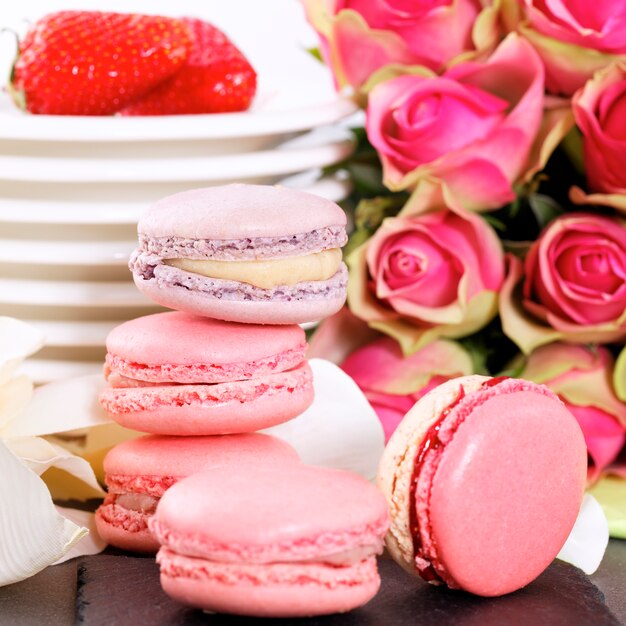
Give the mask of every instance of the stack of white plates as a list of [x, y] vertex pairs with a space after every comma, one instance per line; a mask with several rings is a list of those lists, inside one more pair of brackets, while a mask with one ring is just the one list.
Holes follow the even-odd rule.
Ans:
[[[135, 289], [126, 265], [135, 243], [137, 218], [153, 200], [186, 189], [234, 182], [279, 183], [317, 193], [337, 201], [348, 193], [347, 183], [335, 177], [323, 177], [321, 169], [345, 159], [354, 147], [349, 133], [332, 125], [354, 111], [353, 104], [336, 96], [327, 71], [292, 39], [306, 29], [300, 7], [291, 0], [274, 0], [273, 8], [283, 12], [283, 23], [278, 30], [266, 5], [248, 0], [233, 0], [204, 7], [187, 2], [177, 7], [177, 13], [200, 15], [226, 30], [251, 59], [259, 76], [259, 90], [251, 111], [224, 115], [177, 116], [134, 118], [109, 117], [97, 118], [33, 116], [19, 112], [4, 94], [0, 95], [0, 314], [26, 319], [41, 328], [48, 339], [45, 348], [27, 364], [27, 371], [37, 383], [101, 370], [106, 333], [121, 321], [160, 310]], [[58, 7], [48, 1], [42, 11], [32, 1], [20, 15], [33, 19]], [[138, 8], [129, 3], [108, 2], [97, 8], [130, 11]], [[150, 11], [171, 14], [171, 8], [156, 5]], [[238, 19], [245, 9], [246, 21]]]

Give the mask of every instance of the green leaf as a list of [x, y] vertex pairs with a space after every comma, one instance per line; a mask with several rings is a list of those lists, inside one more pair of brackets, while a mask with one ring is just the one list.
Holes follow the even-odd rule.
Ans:
[[370, 238], [373, 233], [367, 229], [361, 228], [356, 230], [351, 234], [347, 243], [343, 250], [344, 259], [348, 257], [354, 250], [364, 243]]
[[469, 354], [472, 361], [473, 370], [474, 374], [489, 375], [489, 371], [487, 367], [487, 352], [483, 338], [479, 333], [460, 340], [459, 341]]
[[528, 203], [540, 229], [542, 229], [549, 223], [564, 212], [563, 208], [551, 197], [546, 195], [536, 193], [528, 196]]
[[314, 48], [310, 48], [306, 49], [306, 53], [307, 51], [311, 56], [317, 60], [322, 63], [324, 63], [324, 61], [319, 47], [312, 47]]
[[404, 194], [389, 196], [379, 196], [372, 198], [360, 200], [355, 210], [355, 224], [357, 229], [362, 228], [374, 232], [381, 224], [385, 217], [396, 215], [405, 203], [406, 198]]
[[347, 165], [348, 172], [352, 178], [355, 187], [358, 192], [364, 195], [377, 195], [385, 193], [386, 189], [382, 182], [382, 171], [379, 165], [373, 165], [355, 162]]
[[561, 144], [562, 149], [568, 157], [570, 161], [579, 174], [584, 175], [585, 171], [582, 144], [582, 135], [580, 131], [577, 127], [573, 127], [563, 140]]
[[497, 218], [492, 215], [485, 213], [480, 216], [490, 225], [497, 231], [502, 232], [506, 232], [507, 228], [506, 224], [501, 220]]

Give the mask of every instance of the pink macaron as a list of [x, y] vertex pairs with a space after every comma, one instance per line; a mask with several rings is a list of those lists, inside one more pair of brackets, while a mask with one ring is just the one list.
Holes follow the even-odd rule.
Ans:
[[160, 545], [148, 529], [148, 523], [165, 491], [181, 479], [195, 473], [220, 466], [235, 467], [241, 464], [254, 468], [263, 465], [285, 467], [299, 462], [299, 457], [293, 448], [281, 440], [267, 435], [252, 433], [248, 434], [207, 437], [174, 437], [150, 435], [124, 442], [111, 449], [104, 459], [105, 482], [109, 492], [103, 503], [96, 511], [95, 520], [99, 534], [110, 544], [123, 549], [140, 552], [155, 553]]
[[466, 376], [443, 383], [421, 398], [407, 414], [389, 441], [380, 464], [378, 484], [388, 501], [392, 522], [385, 542], [393, 558], [411, 573], [418, 574], [428, 581], [485, 596], [498, 596], [524, 587], [548, 567], [565, 542], [577, 518], [585, 487], [587, 456], [584, 439], [576, 420], [559, 399], [545, 387], [523, 380], [477, 376]]
[[380, 584], [375, 556], [382, 551], [384, 535], [388, 527], [387, 505], [381, 493], [363, 478], [348, 472], [294, 464], [287, 472], [276, 467], [256, 469], [241, 464], [236, 471], [222, 467], [184, 479], [166, 493], [150, 523], [151, 529], [162, 545], [157, 557], [161, 572], [161, 583], [166, 593], [183, 603], [214, 612], [267, 617], [299, 617], [349, 611], [367, 602], [376, 594]]
[[105, 374], [109, 386], [100, 393], [100, 403], [115, 421], [128, 428], [150, 433], [173, 435], [211, 435], [254, 431], [284, 422], [302, 413], [313, 401], [312, 373], [305, 356], [307, 345], [303, 330], [296, 325], [271, 326], [239, 324], [199, 317], [180, 312], [168, 312], [138, 318], [122, 324], [114, 329], [107, 338]]
[[143, 214], [138, 225], [139, 246], [131, 257], [130, 268], [139, 289], [156, 302], [170, 308], [219, 319], [246, 323], [291, 324], [319, 320], [337, 312], [346, 300], [347, 272], [340, 249], [346, 242], [346, 217], [342, 209], [331, 201], [298, 190], [269, 186], [234, 184], [186, 191], [161, 199]]

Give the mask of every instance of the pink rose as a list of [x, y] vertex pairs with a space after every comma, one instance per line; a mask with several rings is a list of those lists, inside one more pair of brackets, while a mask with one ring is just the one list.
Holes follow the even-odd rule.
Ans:
[[501, 294], [500, 312], [505, 333], [518, 344], [526, 354], [538, 346], [559, 339], [575, 342], [609, 342], [623, 339], [626, 335], [626, 228], [623, 222], [617, 219], [596, 215], [575, 213], [560, 217], [549, 224], [530, 248], [525, 261], [523, 282], [516, 291], [516, 285], [522, 276], [521, 261], [510, 258], [510, 270]]
[[624, 26], [626, 18], [626, 6], [622, 0], [604, 0], [600, 2], [556, 0], [509, 0], [507, 6], [508, 28], [517, 28], [518, 32], [528, 39], [539, 53], [546, 67], [546, 85], [549, 91], [569, 96], [580, 87], [597, 71], [626, 54], [626, 30]]
[[339, 364], [351, 353], [362, 346], [380, 337], [379, 333], [369, 327], [367, 323], [353, 315], [346, 305], [339, 312], [324, 320], [318, 325], [309, 341], [308, 358], [321, 358]]
[[538, 135], [542, 118], [544, 101], [543, 68], [540, 59], [529, 44], [515, 35], [510, 35], [485, 63], [463, 63], [456, 65], [440, 77], [413, 74], [400, 76], [380, 83], [371, 91], [367, 111], [367, 131], [369, 139], [378, 151], [383, 163], [385, 185], [394, 190], [413, 188], [422, 180], [435, 178], [444, 181], [459, 203], [466, 208], [480, 210], [497, 208], [515, 199], [512, 185], [523, 176], [528, 165], [532, 147]]
[[349, 256], [348, 263], [352, 272], [348, 288], [348, 302], [352, 312], [374, 328], [396, 338], [401, 344], [405, 353], [411, 353], [438, 337], [462, 337], [480, 329], [494, 317], [497, 307], [497, 293], [503, 281], [503, 253], [499, 239], [490, 226], [476, 214], [458, 214], [446, 208], [438, 211], [409, 217], [387, 218], [373, 236]]
[[381, 338], [353, 352], [340, 367], [352, 377], [367, 397], [382, 423], [387, 441], [406, 413], [418, 399], [439, 384], [455, 377], [473, 373], [471, 357], [460, 345], [452, 341], [440, 340], [431, 343], [408, 357], [403, 356], [399, 344], [391, 338]]
[[587, 444], [590, 459], [589, 480], [596, 480], [603, 472], [623, 472], [626, 468], [615, 465], [626, 441], [626, 404], [618, 400], [611, 384], [614, 362], [610, 352], [604, 347], [589, 348], [557, 342], [540, 348], [531, 354], [520, 376], [529, 380], [546, 385], [559, 395], [579, 422]]
[[581, 190], [574, 191], [573, 200], [582, 203], [607, 205], [626, 212], [626, 105], [626, 63], [612, 66], [599, 73], [574, 95], [572, 102], [576, 122], [582, 133], [586, 174], [589, 187], [592, 191], [600, 193], [580, 197]]
[[463, 52], [471, 54], [494, 47], [498, 36], [497, 6], [489, 0], [417, 0], [411, 3], [395, 0], [303, 0], [308, 18], [321, 37], [324, 56], [334, 73], [339, 87], [350, 85], [358, 89], [376, 71], [391, 64], [422, 65], [437, 71]]

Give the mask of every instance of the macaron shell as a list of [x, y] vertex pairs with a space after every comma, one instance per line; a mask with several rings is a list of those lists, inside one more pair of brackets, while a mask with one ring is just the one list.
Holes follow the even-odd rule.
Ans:
[[147, 527], [140, 530], [134, 531], [127, 530], [121, 525], [113, 523], [107, 521], [96, 511], [94, 518], [97, 531], [101, 538], [109, 544], [121, 549], [133, 552], [148, 554], [154, 554], [158, 551], [160, 544]]
[[341, 309], [345, 302], [347, 290], [343, 289], [338, 296], [330, 298], [325, 297], [306, 299], [296, 299], [276, 301], [266, 300], [229, 300], [217, 297], [201, 291], [174, 285], [161, 285], [154, 279], [146, 280], [135, 272], [132, 276], [138, 289], [155, 302], [163, 306], [196, 315], [246, 324], [289, 325], [321, 320], [333, 315]]
[[[358, 475], [338, 470], [294, 464], [286, 472], [282, 468], [241, 466], [235, 471], [219, 468], [191, 476], [178, 483], [165, 494], [151, 523], [153, 531], [163, 538], [164, 545], [179, 554], [234, 563], [239, 562], [247, 564], [323, 560], [329, 556], [349, 552], [367, 545], [377, 549], [389, 524], [385, 500], [375, 487]], [[252, 515], [255, 523], [249, 523]]]
[[332, 201], [302, 191], [266, 185], [234, 184], [189, 190], [163, 198], [146, 210], [139, 220], [138, 233], [154, 237], [182, 237], [194, 239], [230, 239], [268, 237], [304, 233], [331, 225], [346, 225], [346, 216], [342, 209]]
[[528, 391], [521, 391], [492, 397], [472, 411], [443, 450], [431, 487], [429, 518], [438, 558], [457, 586], [476, 594], [486, 596], [502, 595], [523, 587], [539, 575], [555, 557], [564, 543], [577, 517], [586, 479], [586, 448], [581, 431], [572, 415], [553, 398]]
[[[236, 564], [210, 563], [201, 559], [182, 558], [191, 565], [186, 571], [178, 569], [176, 577], [161, 573], [161, 584], [167, 594], [183, 603], [213, 612], [262, 617], [303, 617], [346, 612], [363, 605], [375, 596], [381, 584], [374, 558], [369, 563], [351, 568], [339, 568], [315, 564], [286, 564], [263, 566], [247, 566]], [[368, 569], [365, 580], [361, 571]], [[197, 568], [194, 572], [193, 561], [197, 562]]]
[[414, 560], [413, 536], [410, 527], [410, 489], [416, 457], [427, 432], [440, 418], [442, 412], [455, 401], [462, 385], [467, 394], [479, 389], [489, 378], [485, 376], [473, 375], [449, 380], [433, 389], [419, 400], [407, 413], [388, 442], [380, 462], [377, 477], [377, 485], [386, 498], [390, 510], [391, 524], [385, 540], [388, 549], [393, 558], [409, 573], [417, 575]]
[[298, 454], [289, 444], [275, 437], [258, 433], [205, 437], [180, 437], [149, 435], [126, 441], [112, 448], [105, 457], [103, 465], [105, 473], [118, 477], [125, 476], [131, 479], [138, 476], [164, 476], [183, 477], [199, 471], [223, 465], [244, 463], [254, 465], [261, 463], [275, 464], [282, 463], [295, 463], [299, 461]]
[[207, 364], [220, 366], [246, 364], [272, 357], [279, 362], [281, 354], [297, 349], [304, 349], [306, 342], [304, 331], [298, 326], [284, 326], [269, 328], [265, 326], [250, 324], [244, 325], [200, 317], [176, 311], [135, 318], [118, 326], [109, 333], [106, 342], [107, 349], [110, 354], [128, 361], [152, 366], [182, 364]]
[[217, 435], [252, 432], [288, 421], [303, 412], [312, 404], [314, 395], [310, 366], [305, 362], [296, 369], [246, 381], [236, 381], [211, 385], [179, 385], [105, 389], [100, 396], [100, 402], [113, 420], [125, 427], [147, 433], [182, 436]]

